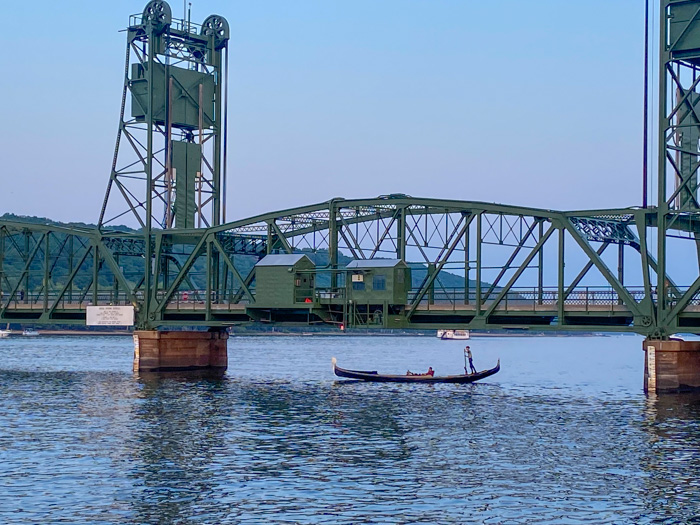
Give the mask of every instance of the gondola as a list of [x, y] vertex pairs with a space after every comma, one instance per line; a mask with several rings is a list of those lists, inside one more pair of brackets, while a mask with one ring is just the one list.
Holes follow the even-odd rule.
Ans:
[[441, 376], [432, 376], [427, 374], [405, 375], [390, 375], [380, 374], [376, 371], [365, 371], [349, 370], [338, 367], [335, 356], [332, 360], [333, 370], [336, 376], [346, 378], [376, 382], [428, 383], [471, 383], [485, 378], [495, 374], [500, 370], [500, 359], [494, 368], [470, 374]]

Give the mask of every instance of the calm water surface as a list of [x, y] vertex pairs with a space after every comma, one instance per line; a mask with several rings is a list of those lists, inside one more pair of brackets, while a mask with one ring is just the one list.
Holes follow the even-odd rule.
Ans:
[[500, 356], [502, 372], [475, 385], [414, 385], [361, 383], [335, 380], [329, 364], [334, 355], [341, 366], [400, 373], [434, 367], [438, 374], [461, 373], [463, 342], [424, 337], [233, 337], [229, 342], [229, 371], [222, 380], [173, 375], [138, 376], [131, 373], [132, 345], [130, 338], [48, 337], [0, 339], [0, 522], [7, 523], [548, 523], [700, 523], [700, 398], [692, 396], [645, 397], [642, 390], [643, 354], [639, 337], [531, 338], [474, 338], [470, 343], [477, 369], [491, 368]]

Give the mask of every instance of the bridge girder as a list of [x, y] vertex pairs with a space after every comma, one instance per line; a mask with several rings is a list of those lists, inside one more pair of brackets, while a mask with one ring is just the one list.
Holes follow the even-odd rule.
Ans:
[[[567, 212], [480, 202], [415, 198], [400, 193], [367, 199], [340, 199], [265, 214], [225, 224], [226, 146], [225, 140], [228, 24], [213, 14], [200, 26], [172, 18], [167, 2], [159, 0], [132, 19], [127, 32], [127, 50], [119, 127], [110, 178], [99, 220], [100, 229], [0, 220], [0, 322], [83, 323], [86, 304], [134, 304], [141, 329], [176, 324], [225, 325], [254, 318], [256, 261], [270, 253], [303, 251], [322, 261], [316, 271], [329, 274], [329, 295], [340, 291], [346, 259], [396, 258], [409, 263], [418, 277], [405, 304], [392, 306], [393, 320], [403, 327], [534, 328], [541, 330], [631, 331], [661, 339], [676, 331], [700, 332], [700, 271], [680, 280], [670, 269], [676, 255], [668, 248], [675, 239], [687, 243], [700, 269], [700, 201], [698, 197], [700, 160], [700, 0], [659, 0], [660, 17], [657, 206], [651, 207]], [[296, 308], [327, 322], [337, 320], [326, 303]], [[142, 230], [122, 231], [105, 229], [125, 215], [132, 215]], [[131, 115], [125, 113], [129, 99]]]
[[[347, 258], [403, 258], [419, 276], [403, 309], [400, 326], [411, 327], [455, 326], [478, 329], [504, 328], [548, 330], [626, 331], [646, 334], [675, 332], [683, 318], [688, 331], [694, 331], [699, 287], [674, 287], [674, 316], [661, 318], [656, 314], [656, 263], [647, 246], [653, 211], [630, 208], [573, 213], [490, 203], [402, 197], [329, 201], [260, 215], [205, 229], [152, 230], [150, 240], [155, 283], [150, 292], [151, 305], [144, 311], [146, 290], [141, 274], [145, 265], [146, 239], [143, 232], [69, 228], [0, 220], [0, 273], [3, 295], [0, 322], [62, 323], [82, 321], [86, 304], [135, 304], [140, 326], [152, 327], [180, 324], [225, 325], [250, 320], [249, 309], [255, 302], [255, 262], [269, 252], [305, 252], [323, 261], [318, 270], [337, 284]], [[78, 305], [65, 306], [67, 292], [79, 292]], [[71, 258], [71, 273], [58, 274], [55, 269]], [[23, 289], [31, 307], [23, 308], [17, 296]], [[617, 261], [609, 259], [611, 246], [618, 246]]]

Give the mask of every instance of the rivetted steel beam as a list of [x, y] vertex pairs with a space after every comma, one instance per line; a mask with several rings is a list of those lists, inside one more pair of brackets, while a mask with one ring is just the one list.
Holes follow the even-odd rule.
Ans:
[[490, 316], [506, 295], [511, 289], [513, 285], [518, 279], [529, 265], [532, 260], [550, 237], [555, 228], [555, 224], [552, 224], [526, 257], [514, 274], [509, 280], [486, 310], [478, 316], [486, 319]]
[[579, 232], [574, 227], [570, 221], [566, 219], [562, 221], [565, 228], [576, 242], [593, 262], [603, 276], [619, 295], [634, 314], [639, 316], [643, 315], [637, 303], [613, 274], [604, 262], [591, 247], [587, 240], [580, 236]]

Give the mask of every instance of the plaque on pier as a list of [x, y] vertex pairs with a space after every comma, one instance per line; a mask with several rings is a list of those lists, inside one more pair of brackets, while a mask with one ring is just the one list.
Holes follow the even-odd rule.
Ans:
[[134, 306], [87, 306], [86, 321], [86, 326], [133, 326], [134, 322]]

